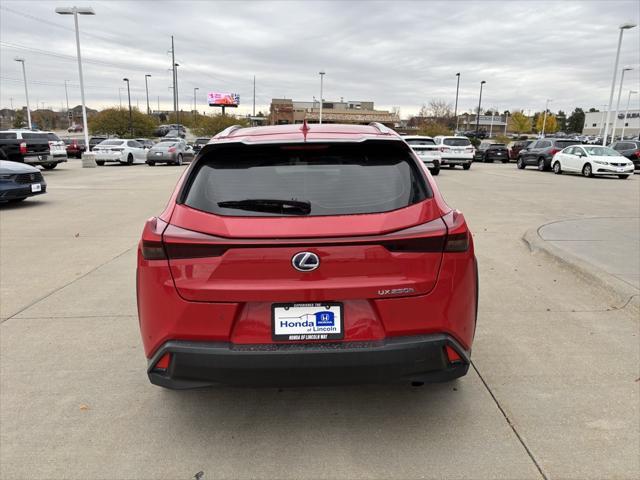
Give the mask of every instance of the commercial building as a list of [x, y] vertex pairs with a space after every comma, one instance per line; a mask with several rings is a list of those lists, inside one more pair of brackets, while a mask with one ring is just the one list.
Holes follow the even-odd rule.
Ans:
[[[506, 134], [508, 129], [508, 116], [504, 115], [479, 115], [478, 130], [484, 132], [495, 134]], [[476, 131], [476, 114], [465, 114], [458, 115], [457, 122], [457, 126], [456, 130], [461, 131]]]
[[[624, 125], [624, 137], [637, 137], [640, 133], [640, 110], [630, 110], [626, 112], [619, 112], [616, 123], [616, 129], [615, 136], [620, 136]], [[606, 120], [607, 112], [602, 112], [589, 112], [585, 113], [585, 120], [582, 135], [604, 135], [604, 125]], [[613, 117], [615, 112], [610, 112], [608, 134], [612, 134], [614, 121]]]
[[[378, 122], [390, 127], [396, 126], [399, 122], [399, 116], [392, 112], [374, 109], [374, 102], [370, 101], [339, 101], [334, 102], [324, 101], [322, 105], [322, 123], [339, 123], [367, 125], [372, 122]], [[301, 124], [305, 120], [310, 123], [318, 123], [320, 116], [320, 101], [295, 101], [291, 99], [272, 99], [269, 117], [269, 124], [273, 125], [280, 124]]]

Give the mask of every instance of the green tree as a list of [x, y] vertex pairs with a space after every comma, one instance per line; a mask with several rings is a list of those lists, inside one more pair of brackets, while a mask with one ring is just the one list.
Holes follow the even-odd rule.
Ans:
[[440, 135], [451, 135], [452, 131], [444, 120], [439, 121], [435, 120], [426, 120], [420, 127], [418, 131], [419, 135], [431, 136], [432, 137]]
[[558, 130], [561, 131], [566, 132], [567, 120], [566, 113], [561, 110], [559, 110], [556, 116]]
[[212, 116], [197, 116], [197, 124], [191, 128], [192, 132], [197, 136], [207, 137], [213, 136], [228, 127], [233, 125], [250, 126], [246, 119], [228, 115], [223, 115], [220, 114]]
[[572, 132], [581, 133], [583, 129], [584, 125], [585, 117], [585, 112], [580, 108], [575, 108], [574, 110], [567, 120], [568, 131]]
[[15, 128], [19, 128], [23, 127], [26, 123], [25, 120], [25, 116], [22, 110], [16, 110], [15, 115], [13, 123], [13, 127]]
[[539, 114], [536, 123], [536, 130], [541, 133], [543, 129], [543, 121], [544, 123], [544, 129], [545, 133], [552, 133], [556, 132], [558, 127], [556, 117], [551, 113], [547, 113], [545, 121], [544, 111], [543, 113]]
[[532, 127], [531, 120], [525, 115], [520, 111], [515, 111], [509, 119], [510, 124], [510, 128], [518, 134], [530, 132]]
[[131, 138], [152, 136], [156, 126], [156, 122], [152, 117], [142, 113], [136, 107], [132, 111], [132, 124], [133, 134], [131, 134], [129, 127], [129, 114], [128, 109], [111, 108], [100, 111], [89, 119], [89, 129], [92, 134], [98, 133], [111, 135], [115, 135], [122, 138]]

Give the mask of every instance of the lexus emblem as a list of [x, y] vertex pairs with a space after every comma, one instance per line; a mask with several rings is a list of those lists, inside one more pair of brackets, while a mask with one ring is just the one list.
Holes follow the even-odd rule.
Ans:
[[292, 266], [297, 270], [303, 272], [313, 271], [319, 267], [320, 261], [319, 257], [315, 254], [310, 252], [299, 252], [292, 257]]

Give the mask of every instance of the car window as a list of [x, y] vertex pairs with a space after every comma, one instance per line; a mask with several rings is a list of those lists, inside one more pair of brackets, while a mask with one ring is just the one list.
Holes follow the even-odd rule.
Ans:
[[134, 148], [142, 148], [142, 145], [138, 142], [134, 140], [131, 140], [127, 142], [127, 146]]
[[262, 199], [308, 202], [309, 210], [303, 213], [312, 216], [362, 214], [391, 211], [406, 207], [431, 197], [431, 192], [416, 164], [405, 148], [386, 142], [367, 142], [367, 144], [338, 144], [316, 145], [312, 148], [271, 145], [237, 145], [219, 148], [205, 156], [190, 176], [186, 192], [183, 196], [185, 204], [195, 209], [226, 216], [281, 216], [286, 214], [282, 209], [257, 211], [244, 208], [231, 208], [220, 203]]
[[487, 148], [492, 149], [504, 149], [505, 147], [505, 145], [503, 144], [492, 144]]
[[196, 138], [195, 144], [200, 145], [204, 145], [208, 143], [209, 139], [201, 138], [197, 139]]
[[43, 133], [25, 132], [24, 131], [21, 135], [23, 139], [44, 139], [48, 140], [48, 135]]
[[563, 150], [563, 153], [571, 155], [575, 155], [576, 151], [576, 148], [574, 147], [570, 147]]
[[560, 149], [566, 148], [568, 146], [575, 145], [580, 143], [580, 141], [576, 140], [556, 140], [555, 142], [555, 146]]
[[616, 151], [608, 147], [600, 146], [585, 146], [581, 147], [578, 147], [584, 150], [590, 155], [595, 156], [620, 156], [619, 152]]
[[547, 148], [551, 146], [551, 142], [549, 141], [538, 141], [536, 144], [536, 148]]
[[574, 155], [586, 155], [586, 153], [582, 148], [578, 147], [574, 147], [573, 151], [574, 153]]
[[17, 139], [17, 137], [16, 133], [10, 132], [0, 132], [0, 139]]
[[634, 147], [634, 145], [630, 143], [616, 143], [613, 148], [616, 150], [620, 151], [633, 149]]
[[470, 140], [466, 138], [446, 138], [443, 140], [443, 144], [449, 146], [456, 146], [461, 147], [470, 146], [471, 144]]
[[409, 139], [405, 141], [410, 145], [435, 145], [435, 143], [433, 139]]
[[105, 140], [101, 142], [100, 145], [105, 146], [120, 146], [124, 144], [125, 142], [121, 140]]
[[47, 138], [51, 141], [60, 141], [60, 139], [56, 134], [52, 133], [47, 133]]

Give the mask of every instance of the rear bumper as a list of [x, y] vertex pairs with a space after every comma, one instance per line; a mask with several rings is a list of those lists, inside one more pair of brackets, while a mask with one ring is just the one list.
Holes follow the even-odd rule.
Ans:
[[[391, 337], [381, 341], [313, 344], [278, 344], [244, 345], [221, 342], [216, 343], [181, 341], [169, 341], [162, 345], [149, 361], [148, 374], [151, 383], [173, 389], [188, 389], [222, 384], [240, 386], [280, 386], [384, 383], [395, 381], [437, 382], [455, 379], [466, 374], [470, 363], [469, 354], [450, 336], [445, 333], [403, 337]], [[167, 370], [154, 370], [155, 365], [166, 352], [172, 356]], [[446, 345], [456, 351], [462, 360], [450, 363], [445, 351]]]
[[452, 164], [457, 165], [468, 164], [472, 163], [473, 159], [474, 159], [473, 154], [469, 154], [469, 155], [464, 157], [460, 156], [450, 157], [451, 156], [441, 158], [441, 163], [444, 165], [448, 165]]

